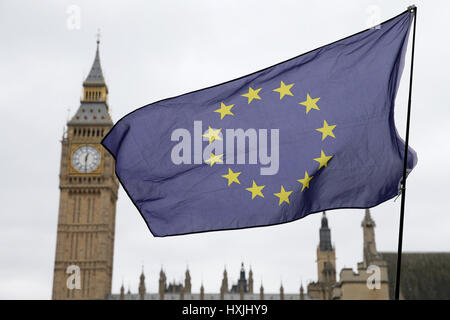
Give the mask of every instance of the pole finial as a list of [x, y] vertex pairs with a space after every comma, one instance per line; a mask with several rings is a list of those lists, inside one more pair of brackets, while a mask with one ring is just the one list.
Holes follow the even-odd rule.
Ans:
[[412, 13], [415, 13], [417, 8], [414, 4], [409, 6], [408, 7], [407, 9]]

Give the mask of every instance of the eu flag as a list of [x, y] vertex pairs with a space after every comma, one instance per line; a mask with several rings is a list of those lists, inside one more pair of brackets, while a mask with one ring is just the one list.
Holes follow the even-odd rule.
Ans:
[[[397, 133], [394, 122], [394, 102], [403, 66], [412, 16], [407, 11], [373, 28], [369, 29], [275, 65], [231, 81], [150, 104], [132, 112], [118, 121], [101, 143], [115, 158], [117, 176], [154, 236], [161, 236], [279, 224], [299, 219], [311, 213], [338, 208], [365, 208], [375, 206], [397, 195], [402, 176], [404, 144]], [[412, 148], [408, 156], [408, 171], [412, 169], [418, 160]]]

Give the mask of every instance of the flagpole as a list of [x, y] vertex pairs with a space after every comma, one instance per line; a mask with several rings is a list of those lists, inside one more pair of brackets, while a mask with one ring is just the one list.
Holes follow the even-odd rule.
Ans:
[[400, 222], [399, 231], [398, 249], [397, 256], [397, 268], [395, 288], [395, 300], [399, 300], [400, 286], [401, 265], [402, 249], [403, 231], [404, 215], [405, 204], [406, 190], [407, 168], [408, 155], [409, 137], [410, 122], [411, 104], [412, 89], [413, 73], [414, 59], [415, 41], [416, 23], [417, 17], [417, 7], [413, 5], [408, 8], [413, 16], [414, 15], [413, 31], [412, 48], [412, 52], [410, 70], [409, 94], [408, 101], [405, 144], [404, 159], [403, 175], [401, 189], [402, 196], [401, 199]]

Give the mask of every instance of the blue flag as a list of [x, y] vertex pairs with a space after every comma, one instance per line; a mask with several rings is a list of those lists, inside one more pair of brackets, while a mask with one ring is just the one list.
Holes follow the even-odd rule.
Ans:
[[[155, 237], [216, 230], [232, 229], [279, 224], [299, 219], [311, 213], [340, 208], [365, 208], [374, 206], [397, 196], [403, 169], [404, 143], [397, 133], [394, 122], [394, 102], [403, 66], [412, 15], [407, 11], [373, 28], [369, 29], [275, 65], [231, 81], [150, 104], [134, 111], [122, 118], [110, 131], [101, 143], [116, 158], [116, 175]], [[416, 153], [411, 149], [408, 155], [408, 172], [414, 167], [417, 161]]]

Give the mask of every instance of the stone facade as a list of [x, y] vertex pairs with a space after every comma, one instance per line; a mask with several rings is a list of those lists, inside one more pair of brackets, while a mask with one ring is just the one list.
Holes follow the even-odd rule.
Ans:
[[253, 293], [253, 272], [250, 267], [247, 280], [247, 273], [242, 262], [241, 266], [240, 276], [236, 283], [232, 285], [230, 289], [227, 289], [228, 278], [226, 268], [223, 272], [224, 277], [222, 281], [221, 289], [219, 293], [207, 293], [202, 283], [198, 293], [191, 293], [191, 279], [189, 269], [186, 270], [185, 277], [184, 286], [180, 283], [167, 283], [165, 271], [161, 269], [159, 277], [159, 293], [147, 293], [145, 290], [145, 277], [143, 271], [140, 277], [140, 281], [138, 294], [131, 293], [130, 289], [125, 295], [125, 289], [122, 284], [120, 294], [111, 294], [107, 296], [107, 300], [307, 300], [311, 299], [308, 295], [304, 293], [302, 286], [297, 294], [286, 294], [281, 284], [279, 293], [264, 293], [264, 289], [262, 283], [259, 293]]
[[[57, 230], [57, 236], [52, 299], [104, 299], [111, 291], [112, 279], [116, 205], [118, 186], [118, 181], [114, 172], [114, 160], [110, 155], [101, 145], [101, 141], [113, 124], [108, 112], [107, 95], [108, 91], [101, 71], [98, 44], [93, 66], [89, 75], [83, 85], [83, 94], [80, 106], [73, 118], [67, 124], [67, 130], [62, 139], [62, 146], [60, 176], [60, 199]], [[80, 290], [70, 290], [67, 283], [70, 273], [69, 266], [73, 266], [79, 270]], [[76, 158], [79, 153], [84, 166], [84, 171]], [[82, 148], [91, 148], [93, 154], [84, 153]], [[93, 161], [92, 154], [97, 155]], [[81, 148], [80, 152], [75, 154]]]

